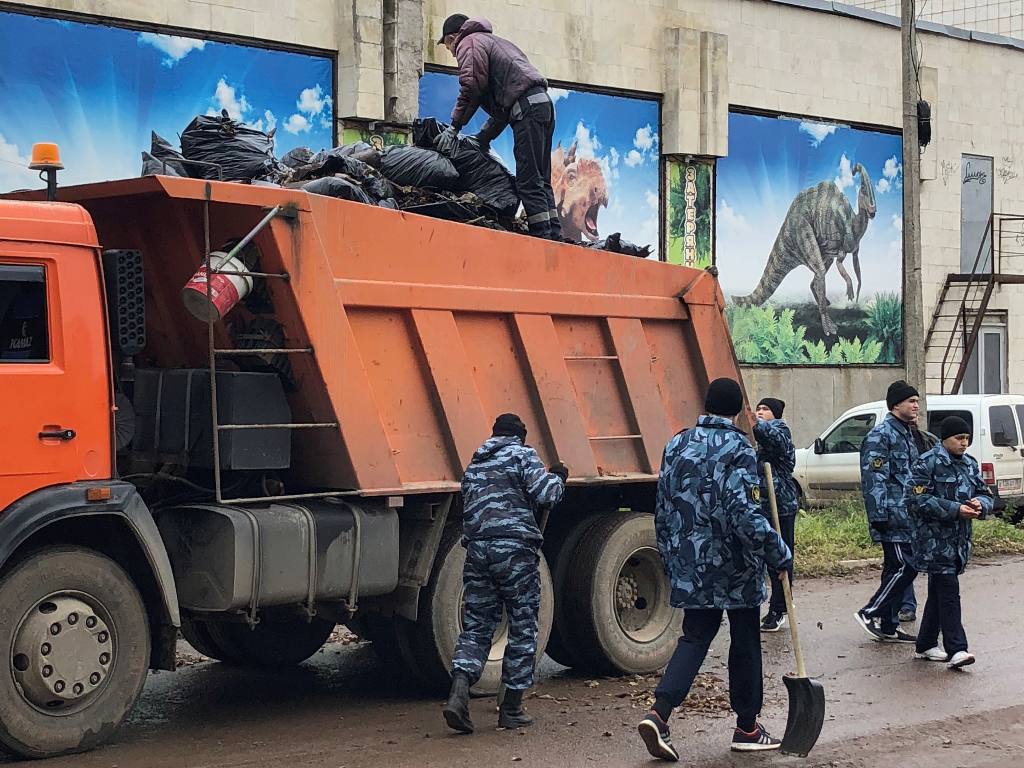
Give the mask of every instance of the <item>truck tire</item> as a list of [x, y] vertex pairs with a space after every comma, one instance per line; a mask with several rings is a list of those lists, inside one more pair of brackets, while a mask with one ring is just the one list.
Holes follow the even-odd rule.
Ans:
[[247, 623], [225, 622], [208, 622], [206, 626], [214, 647], [221, 653], [218, 657], [225, 663], [245, 667], [272, 667], [293, 666], [307, 660], [321, 649], [335, 628], [335, 623], [315, 617], [310, 623], [301, 618], [283, 622], [262, 621], [252, 628]]
[[[461, 545], [459, 532], [452, 531], [442, 540], [430, 580], [420, 593], [419, 618], [415, 625], [412, 640], [418, 663], [419, 674], [429, 689], [440, 693], [447, 692], [450, 684], [451, 661], [462, 626], [463, 572], [466, 550]], [[471, 691], [476, 696], [496, 695], [501, 679], [501, 670], [504, 651], [506, 625], [503, 619], [495, 634], [496, 639], [479, 681]], [[542, 657], [551, 631], [554, 603], [551, 576], [545, 559], [542, 555], [540, 563], [541, 602], [538, 620], [538, 661]]]
[[226, 655], [220, 647], [214, 641], [209, 629], [209, 621], [182, 613], [181, 618], [181, 633], [185, 640], [198, 652], [212, 659], [222, 661], [226, 660]]
[[5, 649], [8, 673], [0, 675], [0, 744], [17, 755], [28, 758], [44, 758], [88, 750], [107, 740], [132, 709], [144, 687], [150, 660], [150, 629], [144, 602], [128, 574], [110, 558], [87, 548], [55, 545], [32, 554], [0, 578], [0, 648]]
[[400, 616], [384, 616], [369, 614], [359, 622], [360, 631], [356, 633], [371, 641], [374, 652], [384, 664], [388, 672], [400, 671], [423, 687], [428, 683], [423, 677], [419, 668], [419, 663], [412, 644], [412, 637], [415, 627], [414, 623]]
[[585, 533], [576, 549], [566, 587], [565, 615], [582, 656], [577, 668], [592, 674], [637, 674], [653, 672], [667, 664], [677, 643], [682, 613], [669, 605], [670, 588], [657, 547], [653, 516], [649, 514], [616, 512], [605, 515]]
[[546, 541], [544, 549], [552, 575], [554, 595], [554, 610], [552, 630], [546, 649], [547, 655], [557, 663], [569, 667], [575, 667], [583, 662], [584, 656], [581, 650], [577, 631], [566, 609], [569, 599], [566, 591], [568, 587], [568, 578], [578, 545], [585, 534], [602, 518], [598, 516], [592, 516], [577, 523], [569, 529], [565, 536], [557, 540], [553, 539]]

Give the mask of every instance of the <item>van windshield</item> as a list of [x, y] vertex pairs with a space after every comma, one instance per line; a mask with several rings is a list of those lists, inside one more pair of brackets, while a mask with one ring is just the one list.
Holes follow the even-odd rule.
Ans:
[[1000, 447], [1016, 447], [1019, 443], [1018, 432], [1013, 410], [1009, 405], [992, 406], [989, 412], [990, 432], [990, 439], [993, 446]]
[[938, 409], [934, 410], [928, 409], [928, 424], [927, 431], [935, 435], [941, 435], [941, 424], [947, 418], [954, 416], [961, 418], [966, 422], [974, 433], [974, 427], [973, 414], [968, 410]]

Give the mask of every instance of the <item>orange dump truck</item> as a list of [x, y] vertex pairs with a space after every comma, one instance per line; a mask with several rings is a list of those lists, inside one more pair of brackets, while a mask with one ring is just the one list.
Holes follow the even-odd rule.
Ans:
[[[6, 407], [0, 462], [0, 643], [9, 672], [0, 676], [0, 744], [25, 757], [86, 750], [107, 738], [133, 707], [150, 669], [173, 669], [178, 631], [202, 653], [238, 666], [295, 664], [317, 653], [337, 624], [346, 624], [425, 687], [445, 689], [461, 611], [460, 477], [498, 412], [518, 412], [545, 462], [564, 461], [571, 469], [567, 495], [550, 517], [542, 576], [541, 645], [558, 662], [599, 673], [652, 671], [667, 661], [679, 632], [656, 547], [652, 513], [661, 452], [668, 437], [696, 419], [708, 379], [738, 374], [722, 312], [723, 298], [713, 274], [286, 190], [160, 176], [60, 189], [57, 204], [30, 194], [0, 202], [0, 395]], [[503, 646], [501, 628], [478, 692], [497, 690]]]

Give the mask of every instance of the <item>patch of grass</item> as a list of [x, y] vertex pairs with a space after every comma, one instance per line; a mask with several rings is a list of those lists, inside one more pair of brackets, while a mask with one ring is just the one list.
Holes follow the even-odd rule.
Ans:
[[[852, 497], [837, 502], [826, 508], [802, 512], [796, 520], [796, 572], [805, 576], [819, 576], [844, 573], [845, 569], [840, 565], [840, 561], [882, 557], [881, 547], [871, 542], [862, 501]], [[980, 557], [1010, 554], [1024, 554], [1024, 527], [1013, 525], [1001, 519], [996, 518], [975, 523], [973, 529], [973, 557]]]

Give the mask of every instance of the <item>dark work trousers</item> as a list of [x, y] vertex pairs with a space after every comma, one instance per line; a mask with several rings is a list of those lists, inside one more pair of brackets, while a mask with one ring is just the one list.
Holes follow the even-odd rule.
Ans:
[[[737, 726], [748, 732], [753, 731], [763, 703], [763, 693], [760, 618], [758, 607], [728, 610], [731, 643], [728, 660], [730, 704], [737, 716]], [[723, 611], [719, 609], [685, 609], [682, 627], [683, 633], [665, 672], [655, 691], [656, 699], [665, 700], [674, 709], [684, 701], [720, 627]]]
[[516, 163], [516, 187], [525, 210], [531, 235], [558, 240], [561, 236], [561, 226], [551, 183], [551, 148], [555, 123], [553, 105], [545, 90], [535, 89], [521, 97], [513, 109], [512, 125], [514, 137], [514, 155]]
[[916, 649], [919, 654], [937, 646], [939, 633], [941, 629], [944, 649], [949, 656], [961, 651], [967, 651], [968, 644], [961, 617], [961, 607], [958, 576], [954, 574], [928, 574], [927, 598], [919, 629]]
[[866, 616], [880, 620], [880, 629], [887, 634], [894, 634], [898, 626], [897, 610], [903, 599], [906, 588], [912, 583], [918, 572], [908, 562], [911, 551], [911, 544], [883, 542], [883, 566], [879, 588], [863, 609]]
[[[780, 614], [785, 614], [787, 610], [779, 572], [769, 571], [771, 583], [771, 596], [769, 606], [769, 611]], [[795, 553], [794, 545], [795, 539], [795, 515], [780, 517], [779, 521], [782, 539], [790, 549], [790, 551]], [[790, 584], [792, 584], [793, 572], [791, 564], [787, 572]]]

